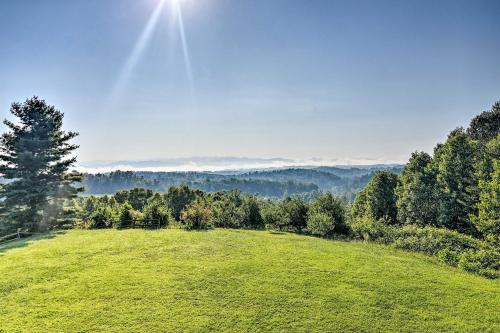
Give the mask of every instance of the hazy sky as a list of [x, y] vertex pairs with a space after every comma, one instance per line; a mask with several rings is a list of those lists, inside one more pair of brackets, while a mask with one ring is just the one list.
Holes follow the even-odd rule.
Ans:
[[429, 150], [454, 127], [467, 124], [472, 116], [490, 107], [500, 96], [500, 0], [443, 1], [223, 0], [180, 0], [188, 55], [184, 52], [178, 15], [170, 0], [158, 11], [156, 25], [152, 17], [159, 0], [1, 0], [0, 8], [0, 116], [7, 117], [10, 103], [37, 94], [66, 113], [66, 128], [79, 131], [80, 160], [154, 159], [197, 156], [283, 157], [296, 159], [323, 158], [377, 159], [383, 161], [404, 161], [413, 150]]

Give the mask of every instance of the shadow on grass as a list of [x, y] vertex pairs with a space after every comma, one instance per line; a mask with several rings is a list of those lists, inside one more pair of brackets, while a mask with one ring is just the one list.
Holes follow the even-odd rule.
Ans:
[[54, 232], [46, 233], [33, 236], [19, 239], [17, 239], [0, 244], [0, 256], [4, 255], [4, 254], [10, 250], [18, 248], [22, 248], [27, 247], [38, 240], [49, 239], [55, 238], [57, 236], [65, 233], [65, 231], [56, 231]]

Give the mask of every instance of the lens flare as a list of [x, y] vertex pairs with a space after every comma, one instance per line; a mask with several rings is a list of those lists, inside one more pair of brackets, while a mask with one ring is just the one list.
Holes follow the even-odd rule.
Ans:
[[[127, 85], [129, 82], [134, 71], [141, 59], [145, 50], [150, 42], [152, 35], [155, 30], [167, 0], [160, 0], [152, 13], [126, 61], [120, 74], [112, 90], [111, 96], [108, 105], [115, 105], [123, 94]], [[170, 0], [172, 16], [170, 21], [174, 24], [171, 28], [177, 29], [180, 36], [183, 57], [191, 98], [194, 99], [194, 82], [193, 75], [185, 29], [181, 6], [181, 0]]]
[[128, 58], [115, 85], [111, 96], [112, 101], [114, 101], [122, 95], [127, 84], [144, 51], [149, 43], [165, 4], [166, 0], [161, 0], [156, 6], [147, 23]]
[[181, 40], [184, 59], [185, 68], [188, 81], [189, 81], [191, 96], [194, 97], [194, 82], [191, 65], [188, 46], [186, 36], [183, 19], [182, 12], [179, 0], [173, 0], [173, 6], [177, 17], [179, 32]]

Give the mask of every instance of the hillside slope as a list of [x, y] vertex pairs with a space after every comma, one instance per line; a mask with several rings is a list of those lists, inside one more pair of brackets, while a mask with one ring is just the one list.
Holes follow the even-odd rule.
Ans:
[[51, 238], [11, 244], [0, 249], [0, 332], [203, 332], [214, 331], [237, 332], [375, 332], [388, 331], [401, 332], [500, 332], [500, 321], [497, 311], [500, 307], [500, 283], [462, 272], [437, 263], [434, 259], [373, 244], [331, 241], [296, 235], [254, 231], [217, 230], [206, 232], [189, 232], [178, 230], [146, 231], [142, 230], [73, 231]]

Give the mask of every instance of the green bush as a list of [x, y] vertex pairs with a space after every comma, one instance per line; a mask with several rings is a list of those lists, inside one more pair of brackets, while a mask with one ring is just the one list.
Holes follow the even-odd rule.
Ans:
[[443, 228], [429, 227], [419, 227], [412, 225], [408, 225], [400, 227], [387, 225], [385, 221], [373, 221], [368, 217], [356, 219], [351, 226], [352, 234], [354, 238], [375, 241], [381, 243], [390, 244], [401, 249], [424, 253], [429, 255], [436, 256], [439, 260], [451, 265], [456, 266], [468, 271], [492, 278], [498, 277], [500, 268], [500, 253], [498, 249], [494, 247], [488, 247], [487, 243], [468, 235], [462, 234], [458, 232]]
[[462, 254], [458, 263], [458, 267], [464, 270], [482, 275], [491, 278], [495, 279], [500, 277], [500, 250], [497, 248], [485, 248], [477, 251], [471, 250], [467, 251]]
[[321, 212], [314, 212], [309, 215], [307, 221], [307, 231], [313, 235], [320, 236], [324, 237], [333, 234], [335, 228], [335, 224], [333, 219], [327, 213]]
[[156, 194], [153, 197], [149, 198], [142, 211], [144, 220], [143, 224], [150, 227], [154, 227], [159, 225], [165, 227], [173, 223], [174, 219], [175, 220], [171, 211], [168, 207], [163, 197], [163, 196]]
[[143, 219], [143, 214], [140, 212], [133, 209], [132, 205], [131, 205], [127, 202], [125, 202], [120, 208], [120, 212], [118, 218], [118, 219], [115, 225], [116, 228], [125, 228], [130, 227], [133, 223], [134, 221]]
[[199, 200], [197, 200], [185, 208], [181, 213], [181, 223], [183, 228], [187, 230], [203, 230], [212, 229], [214, 226], [214, 217], [213, 212], [207, 205], [207, 204]]
[[272, 229], [286, 231], [300, 232], [307, 227], [307, 220], [308, 206], [304, 199], [297, 197], [288, 197], [280, 201], [268, 203], [261, 212], [266, 226], [268, 229]]
[[307, 231], [315, 235], [329, 237], [335, 233], [338, 234], [348, 234], [349, 229], [346, 223], [346, 211], [344, 202], [338, 198], [334, 197], [331, 193], [325, 193], [314, 198], [310, 205], [307, 217]]
[[85, 222], [84, 226], [89, 229], [96, 229], [107, 228], [111, 227], [113, 223], [116, 219], [116, 213], [111, 207], [105, 206], [98, 206], [92, 213]]
[[370, 241], [388, 242], [388, 230], [389, 228], [386, 222], [382, 219], [378, 220], [374, 220], [367, 216], [362, 216], [355, 219], [354, 222], [350, 225], [351, 233], [354, 238]]

